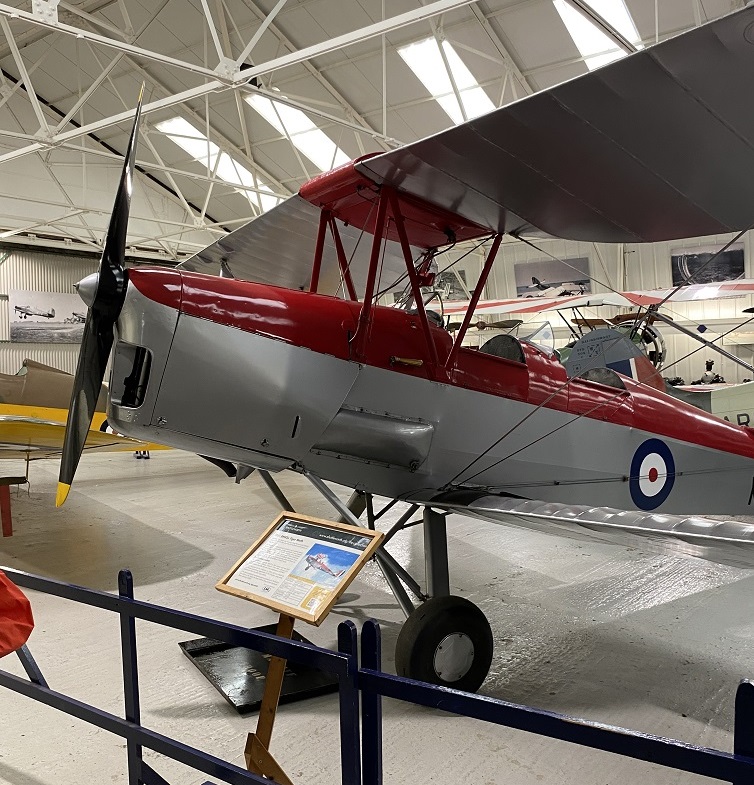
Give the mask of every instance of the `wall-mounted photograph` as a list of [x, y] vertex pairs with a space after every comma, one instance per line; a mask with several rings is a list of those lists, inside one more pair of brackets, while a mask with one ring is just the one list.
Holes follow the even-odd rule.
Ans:
[[575, 295], [592, 292], [589, 272], [589, 257], [577, 257], [564, 260], [548, 260], [518, 263], [514, 265], [514, 272], [517, 296], [522, 298], [537, 297], [553, 297]]
[[37, 343], [81, 343], [88, 309], [77, 294], [26, 291], [20, 290], [9, 290], [9, 308], [10, 338], [11, 342]]
[[745, 274], [744, 263], [744, 243], [737, 243], [719, 254], [719, 247], [711, 246], [671, 250], [672, 282], [675, 287], [688, 281], [693, 284], [700, 284], [727, 281], [743, 278]]

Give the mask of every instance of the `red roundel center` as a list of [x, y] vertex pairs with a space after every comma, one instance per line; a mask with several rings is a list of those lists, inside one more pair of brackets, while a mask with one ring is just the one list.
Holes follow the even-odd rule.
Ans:
[[655, 467], [651, 467], [648, 473], [648, 477], [649, 481], [653, 483], [657, 480], [659, 475], [658, 471]]

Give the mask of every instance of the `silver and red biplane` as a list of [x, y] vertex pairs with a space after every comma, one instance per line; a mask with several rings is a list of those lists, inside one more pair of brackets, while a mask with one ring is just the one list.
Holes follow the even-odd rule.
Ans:
[[[468, 601], [449, 595], [445, 512], [452, 511], [566, 533], [647, 535], [693, 554], [743, 565], [754, 564], [754, 524], [698, 518], [694, 514], [748, 514], [754, 498], [754, 429], [733, 425], [605, 368], [571, 378], [552, 352], [507, 334], [482, 351], [461, 346], [504, 233], [617, 243], [651, 242], [740, 231], [754, 224], [754, 106], [736, 86], [754, 85], [754, 8], [750, 7], [404, 148], [359, 159], [308, 181], [297, 194], [174, 269], [147, 267], [125, 270], [123, 259], [139, 109], [98, 274], [80, 283], [79, 292], [89, 307], [60, 474], [58, 504], [67, 496], [111, 349], [113, 353], [108, 419], [117, 432], [268, 472], [290, 469], [304, 474], [353, 521], [365, 508], [373, 525], [372, 493], [412, 504], [387, 537], [406, 524], [416, 506], [423, 510], [427, 573], [427, 593], [381, 548], [377, 559], [409, 619], [401, 630], [395, 659], [399, 673], [471, 690], [484, 680], [492, 658], [492, 635], [483, 613]], [[436, 253], [454, 242], [487, 240], [488, 249], [473, 300], [455, 339], [426, 315], [421, 289]], [[412, 288], [413, 308], [403, 310], [376, 304], [382, 293], [407, 284]], [[338, 502], [324, 479], [355, 489], [349, 508]], [[424, 602], [414, 610], [401, 581]]]

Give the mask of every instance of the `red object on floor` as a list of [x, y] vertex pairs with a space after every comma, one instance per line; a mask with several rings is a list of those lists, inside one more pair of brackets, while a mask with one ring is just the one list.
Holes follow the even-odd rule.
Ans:
[[11, 512], [10, 485], [0, 485], [0, 520], [2, 527], [2, 533], [3, 537], [10, 537], [13, 533]]
[[34, 627], [34, 622], [30, 603], [28, 599], [15, 584], [6, 577], [4, 573], [0, 572], [0, 657], [15, 651], [25, 644]]

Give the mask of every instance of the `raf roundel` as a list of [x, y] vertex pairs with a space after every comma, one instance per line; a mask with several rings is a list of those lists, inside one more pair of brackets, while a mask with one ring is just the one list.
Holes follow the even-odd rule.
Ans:
[[645, 511], [656, 509], [667, 499], [673, 487], [675, 479], [675, 463], [669, 447], [661, 440], [655, 438], [644, 441], [637, 449], [631, 463], [629, 483], [631, 497], [636, 507]]

